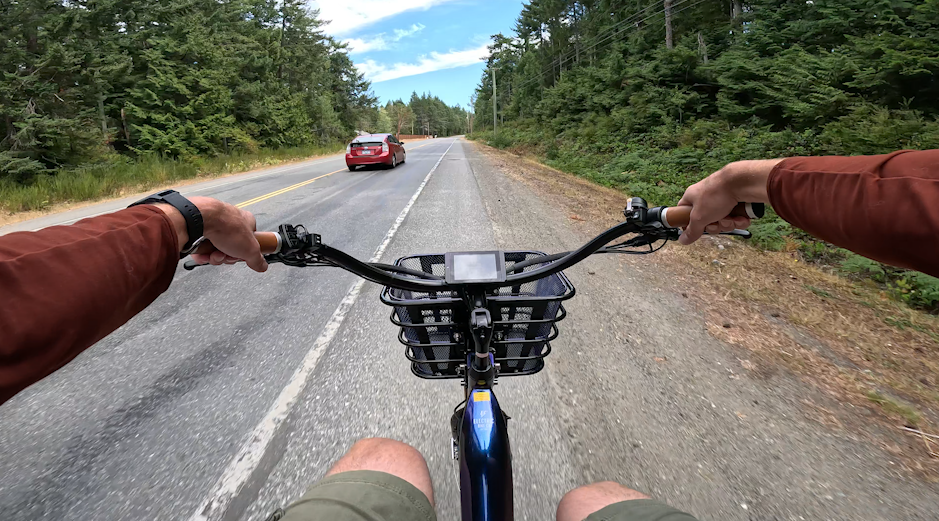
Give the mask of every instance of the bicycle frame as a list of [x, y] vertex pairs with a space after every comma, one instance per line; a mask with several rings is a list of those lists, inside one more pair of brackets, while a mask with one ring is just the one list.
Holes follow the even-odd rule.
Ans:
[[464, 386], [466, 390], [465, 405], [459, 427], [451, 420], [455, 444], [459, 458], [462, 520], [467, 521], [510, 521], [514, 518], [511, 455], [507, 426], [508, 417], [504, 415], [492, 389], [496, 382], [499, 367], [490, 348], [493, 335], [493, 322], [486, 304], [486, 293], [478, 287], [469, 286], [460, 289], [462, 300], [470, 310], [467, 330], [472, 336], [472, 352], [467, 354], [464, 375]]
[[467, 521], [512, 521], [514, 514], [511, 454], [507, 426], [508, 417], [504, 415], [492, 389], [492, 382], [484, 380], [472, 386], [467, 373], [467, 399], [458, 436], [458, 440], [462, 520]]

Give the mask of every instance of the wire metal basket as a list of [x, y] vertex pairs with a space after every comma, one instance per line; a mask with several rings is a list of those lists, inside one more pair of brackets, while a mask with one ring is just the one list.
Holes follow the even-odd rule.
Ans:
[[[487, 296], [488, 306], [494, 325], [492, 346], [496, 362], [500, 364], [500, 376], [535, 374], [544, 367], [544, 357], [550, 353], [550, 341], [558, 337], [557, 322], [567, 315], [561, 302], [574, 295], [574, 287], [562, 272], [535, 281], [491, 290]], [[459, 367], [466, 364], [466, 355], [473, 350], [472, 340], [468, 335], [468, 311], [466, 303], [454, 291], [418, 292], [386, 287], [381, 296], [382, 302], [393, 307], [391, 321], [400, 327], [399, 341], [406, 346], [406, 356], [412, 363], [412, 373], [423, 378], [460, 378]], [[443, 277], [445, 272], [445, 256], [438, 254], [405, 257], [397, 260], [395, 265]], [[510, 274], [514, 264], [544, 255], [537, 251], [504, 252], [506, 269]], [[535, 270], [543, 264], [533, 264], [523, 268], [522, 272]]]

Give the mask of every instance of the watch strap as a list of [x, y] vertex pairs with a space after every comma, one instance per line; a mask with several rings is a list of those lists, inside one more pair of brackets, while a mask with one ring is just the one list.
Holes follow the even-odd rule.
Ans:
[[181, 249], [181, 259], [189, 254], [199, 240], [203, 237], [204, 231], [204, 226], [202, 214], [194, 204], [175, 190], [166, 190], [146, 197], [128, 206], [131, 207], [143, 204], [163, 203], [171, 205], [181, 213], [186, 223], [188, 237], [188, 241]]

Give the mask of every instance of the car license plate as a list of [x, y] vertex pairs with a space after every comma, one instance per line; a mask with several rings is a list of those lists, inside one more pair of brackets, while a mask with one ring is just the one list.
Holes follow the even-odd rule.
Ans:
[[359, 153], [362, 155], [371, 155], [372, 152], [369, 150], [363, 150]]

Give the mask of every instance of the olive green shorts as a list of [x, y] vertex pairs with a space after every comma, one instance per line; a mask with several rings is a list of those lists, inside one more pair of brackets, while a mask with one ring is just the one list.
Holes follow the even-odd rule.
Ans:
[[[283, 521], [436, 521], [436, 515], [428, 499], [419, 489], [402, 479], [387, 473], [372, 471], [350, 471], [329, 476], [315, 484], [296, 502], [288, 507], [283, 518], [272, 516]], [[610, 505], [590, 515], [585, 521], [694, 521], [693, 517], [653, 500], [633, 500]]]

